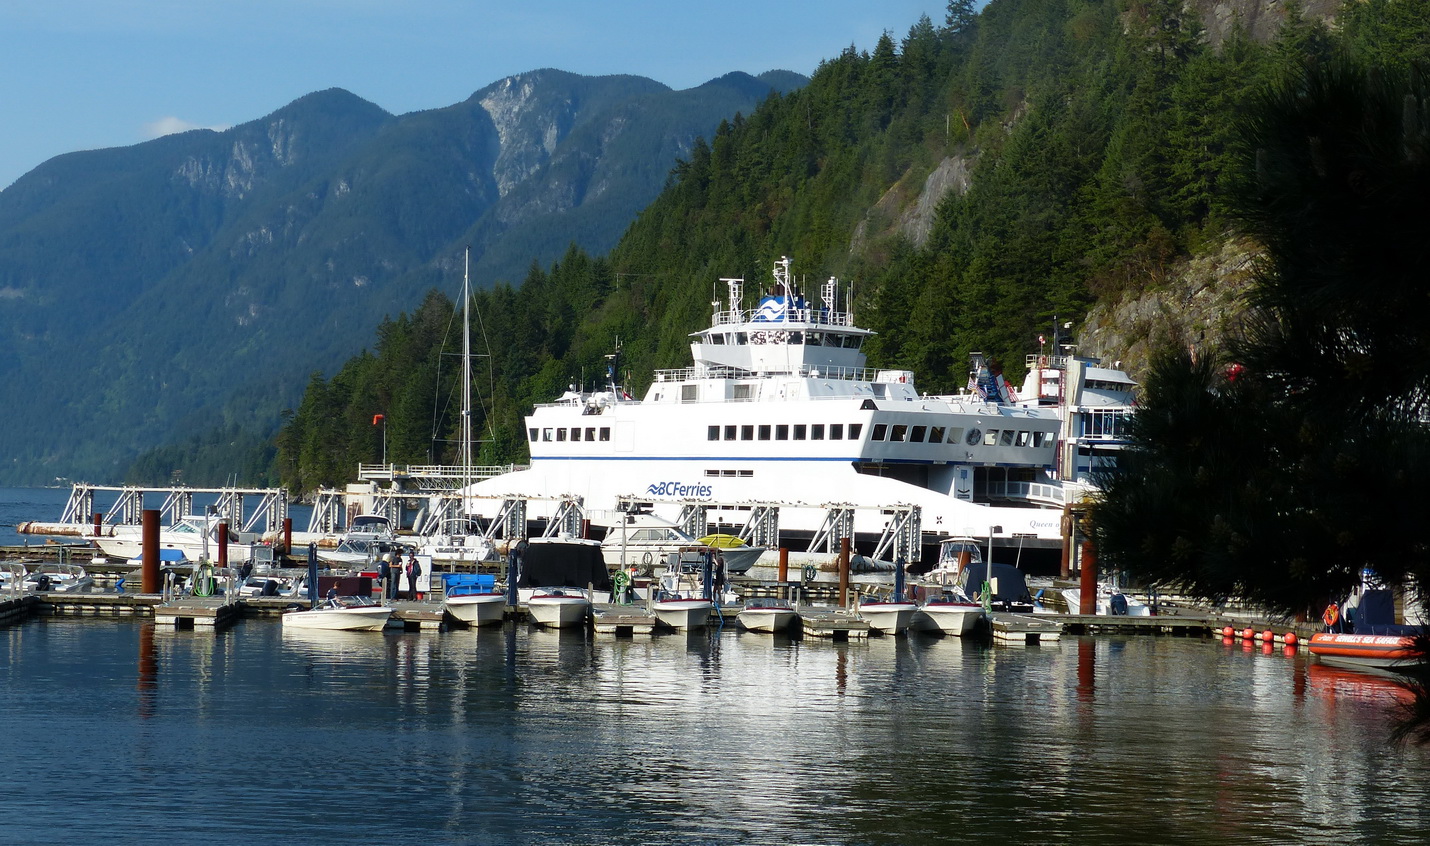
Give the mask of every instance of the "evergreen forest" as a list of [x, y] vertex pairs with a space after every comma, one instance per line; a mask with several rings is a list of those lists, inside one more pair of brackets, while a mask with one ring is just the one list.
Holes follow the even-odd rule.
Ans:
[[[497, 284], [474, 294], [476, 431], [483, 433], [478, 461], [494, 465], [525, 460], [522, 417], [534, 403], [555, 400], [571, 383], [603, 380], [607, 356], [619, 345], [622, 377], [633, 395], [644, 389], [653, 369], [688, 364], [688, 333], [705, 326], [718, 278], [743, 276], [750, 291], [767, 284], [772, 263], [786, 254], [809, 290], [831, 275], [853, 285], [857, 322], [878, 332], [868, 348], [872, 365], [912, 368], [925, 392], [951, 392], [966, 382], [968, 353], [977, 349], [1005, 362], [1013, 377], [1053, 320], [1079, 321], [1096, 303], [1137, 296], [1166, 284], [1178, 263], [1217, 250], [1236, 230], [1232, 196], [1249, 160], [1238, 117], [1279, 81], [1338, 56], [1399, 72], [1430, 57], [1430, 1], [1374, 0], [1350, 3], [1329, 23], [1293, 1], [1273, 7], [1281, 19], [1269, 37], [1256, 37], [1240, 15], [1212, 34], [1195, 6], [1169, 0], [995, 0], [976, 14], [972, 0], [952, 0], [943, 21], [919, 20], [901, 38], [887, 32], [871, 52], [849, 48], [824, 62], [803, 89], [772, 94], [754, 111], [725, 122], [672, 170], [666, 187], [606, 256], [571, 248], [550, 266], [533, 263], [520, 285]], [[333, 375], [314, 374], [271, 449], [273, 474], [298, 494], [349, 481], [359, 463], [454, 463], [457, 452], [460, 311], [449, 297], [462, 283], [457, 277], [377, 328], [374, 343]], [[940, 175], [952, 186], [923, 214], [917, 209]]]

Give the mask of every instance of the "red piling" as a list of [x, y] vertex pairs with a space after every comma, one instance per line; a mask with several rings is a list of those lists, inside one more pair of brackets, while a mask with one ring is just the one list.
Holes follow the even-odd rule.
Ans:
[[141, 584], [142, 592], [148, 594], [159, 593], [161, 589], [160, 570], [160, 524], [160, 511], [153, 509], [144, 509], [141, 518], [142, 560], [141, 567], [142, 571]]

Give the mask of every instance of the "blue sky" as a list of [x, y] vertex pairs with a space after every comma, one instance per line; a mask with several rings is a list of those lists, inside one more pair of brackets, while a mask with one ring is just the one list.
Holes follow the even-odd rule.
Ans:
[[588, 75], [624, 73], [646, 76], [677, 89], [689, 88], [730, 71], [791, 70], [807, 74], [848, 45], [869, 51], [886, 28], [899, 41], [923, 13], [941, 25], [947, 3], [912, 0], [724, 0], [720, 2], [602, 2], [569, 0], [141, 0], [0, 0], [0, 188], [51, 157], [75, 150], [131, 145], [179, 128], [228, 126], [259, 118], [312, 91], [341, 86], [395, 114], [450, 105], [504, 76], [548, 66]]

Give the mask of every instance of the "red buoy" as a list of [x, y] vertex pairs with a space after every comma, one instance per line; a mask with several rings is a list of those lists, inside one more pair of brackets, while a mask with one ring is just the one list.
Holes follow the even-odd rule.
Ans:
[[1295, 646], [1298, 641], [1297, 635], [1293, 632], [1288, 632], [1285, 636], [1284, 641], [1287, 646]]
[[1241, 634], [1242, 638], [1248, 640], [1253, 639], [1255, 634], [1252, 628], [1248, 627], [1243, 629]]
[[1272, 643], [1274, 639], [1274, 633], [1269, 629], [1262, 632], [1260, 638], [1265, 643]]
[[1223, 628], [1222, 633], [1224, 637], [1234, 637], [1234, 630], [1232, 626], [1228, 625]]

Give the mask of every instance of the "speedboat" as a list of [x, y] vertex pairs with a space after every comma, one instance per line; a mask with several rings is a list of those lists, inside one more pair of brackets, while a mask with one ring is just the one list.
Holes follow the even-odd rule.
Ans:
[[[1098, 584], [1094, 614], [1099, 615], [1122, 616], [1152, 616], [1152, 610], [1150, 606], [1125, 594], [1117, 587], [1106, 584]], [[1081, 588], [1067, 588], [1061, 590], [1061, 594], [1068, 607], [1068, 614], [1078, 614], [1081, 606]]]
[[747, 631], [771, 633], [787, 629], [798, 614], [785, 600], [765, 599], [751, 599], [736, 617], [739, 622]]
[[525, 604], [533, 623], [542, 626], [560, 628], [575, 626], [584, 622], [590, 610], [592, 602], [584, 591], [569, 587], [548, 587], [535, 590]]
[[[218, 529], [225, 522], [205, 514], [193, 514], [184, 517], [172, 525], [159, 529], [159, 543], [161, 548], [170, 548], [182, 550], [184, 557], [191, 561], [216, 558], [219, 539]], [[91, 539], [107, 557], [127, 560], [143, 554], [142, 525], [125, 525], [110, 526], [109, 533]], [[241, 546], [240, 536], [230, 527], [228, 534], [228, 543], [231, 548]]]
[[93, 584], [93, 580], [82, 566], [71, 564], [40, 564], [30, 570], [24, 577], [24, 587], [28, 590], [39, 592], [72, 593], [88, 590]]
[[1416, 649], [1416, 636], [1424, 631], [1423, 627], [1395, 623], [1395, 603], [1392, 591], [1381, 583], [1372, 570], [1362, 570], [1362, 583], [1341, 606], [1332, 602], [1322, 616], [1327, 630], [1313, 634], [1308, 648], [1321, 662], [1352, 668], [1372, 668], [1401, 669], [1427, 661], [1427, 656]]
[[883, 634], [896, 635], [909, 627], [918, 608], [917, 603], [905, 601], [861, 601], [858, 606], [859, 616], [873, 629]]
[[284, 613], [281, 618], [283, 626], [297, 628], [348, 631], [382, 631], [393, 609], [366, 597], [343, 596], [331, 599], [319, 607], [307, 610], [293, 610]]
[[915, 627], [924, 631], [936, 631], [946, 635], [964, 636], [970, 633], [983, 613], [982, 606], [970, 600], [960, 592], [953, 592], [930, 598], [924, 604], [916, 616]]
[[638, 572], [649, 574], [668, 560], [670, 556], [692, 549], [713, 549], [723, 563], [727, 574], [744, 574], [758, 561], [765, 551], [763, 547], [750, 547], [730, 535], [709, 536], [719, 544], [707, 544], [705, 539], [696, 539], [684, 531], [675, 523], [647, 511], [626, 513], [618, 525], [609, 529], [601, 545], [602, 553], [608, 567], [622, 569], [635, 566]]
[[708, 625], [711, 613], [714, 608], [714, 603], [707, 599], [675, 596], [656, 599], [651, 602], [650, 609], [663, 624], [679, 631], [702, 628]]
[[507, 603], [506, 594], [495, 591], [495, 579], [492, 575], [444, 574], [444, 610], [455, 619], [470, 626], [495, 625], [503, 621]]
[[352, 523], [334, 549], [318, 548], [318, 558], [326, 562], [349, 565], [364, 565], [377, 560], [380, 556], [393, 550], [397, 541], [387, 517], [373, 514], [365, 514], [352, 517]]

